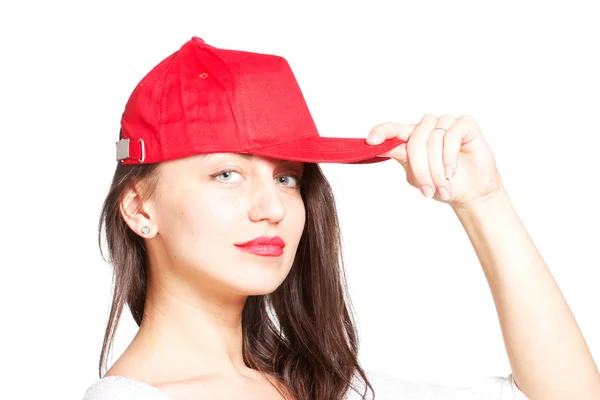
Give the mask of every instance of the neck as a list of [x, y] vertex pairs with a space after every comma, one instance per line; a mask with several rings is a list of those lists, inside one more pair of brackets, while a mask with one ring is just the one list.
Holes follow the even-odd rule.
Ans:
[[[170, 276], [168, 280], [164, 279], [160, 280], [149, 278], [143, 320], [137, 335], [131, 344], [138, 347], [141, 353], [152, 357], [152, 365], [164, 365], [168, 370], [160, 374], [174, 380], [214, 374], [225, 375], [242, 374], [248, 370], [243, 361], [242, 342], [242, 311], [247, 297], [223, 296], [200, 297], [197, 292], [185, 285], [177, 285], [177, 279]], [[168, 377], [171, 373], [178, 376]]]

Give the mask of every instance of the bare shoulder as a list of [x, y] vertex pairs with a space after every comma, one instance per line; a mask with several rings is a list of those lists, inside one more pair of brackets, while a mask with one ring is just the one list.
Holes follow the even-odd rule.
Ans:
[[83, 396], [83, 400], [147, 400], [164, 400], [169, 399], [161, 391], [154, 387], [143, 382], [133, 380], [125, 377], [117, 376], [106, 376], [90, 385]]
[[[237, 377], [214, 374], [207, 374], [179, 380], [170, 379], [166, 380], [161, 378], [159, 374], [153, 373], [137, 367], [127, 368], [123, 362], [119, 365], [115, 364], [105, 375], [103, 379], [97, 382], [95, 388], [91, 388], [90, 394], [95, 394], [95, 398], [88, 395], [84, 400], [132, 399], [173, 400], [201, 399], [205, 398], [213, 400], [224, 399], [232, 400], [243, 399], [280, 400], [281, 396], [276, 388], [277, 382], [271, 377], [262, 377], [257, 373], [252, 377]], [[98, 397], [98, 393], [105, 394], [110, 391], [110, 397], [106, 396]], [[124, 398], [121, 393], [127, 393]]]
[[230, 400], [243, 399], [280, 400], [281, 396], [276, 387], [283, 390], [275, 378], [258, 371], [249, 369], [240, 374], [226, 375], [215, 373], [208, 368], [204, 373], [187, 376], [175, 373], [171, 368], [166, 369], [147, 359], [143, 362], [139, 362], [144, 358], [142, 354], [135, 354], [126, 351], [112, 366], [103, 377], [113, 384], [116, 380], [119, 384], [136, 383], [136, 388], [142, 385], [145, 389], [161, 395], [160, 399], [180, 400], [191, 399], [226, 399]]
[[175, 400], [200, 399], [204, 398], [213, 400], [226, 399], [231, 400], [240, 399], [282, 400], [281, 394], [276, 390], [276, 382], [269, 378], [252, 378], [254, 379], [215, 375], [205, 375], [203, 376], [176, 382], [157, 384], [156, 387], [170, 398]]
[[93, 383], [87, 390], [84, 396], [83, 400], [115, 400], [119, 399], [152, 400], [165, 400], [170, 398], [156, 386], [152, 379], [148, 379], [148, 375], [150, 371], [144, 369], [141, 363], [132, 362], [130, 357], [125, 357], [121, 356], [105, 374], [102, 378]]

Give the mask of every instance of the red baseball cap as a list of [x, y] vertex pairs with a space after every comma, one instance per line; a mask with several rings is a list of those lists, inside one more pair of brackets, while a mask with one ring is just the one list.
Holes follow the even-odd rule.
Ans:
[[403, 143], [401, 139], [389, 139], [378, 145], [371, 145], [361, 138], [320, 137], [303, 95], [287, 61], [280, 56], [217, 48], [207, 44], [201, 38], [193, 37], [178, 50], [155, 66], [136, 86], [127, 102], [121, 121], [121, 134], [117, 146], [117, 160], [124, 164], [146, 164], [160, 162], [198, 154], [229, 152], [246, 153], [275, 158], [316, 163], [372, 163], [390, 159], [378, 155]]

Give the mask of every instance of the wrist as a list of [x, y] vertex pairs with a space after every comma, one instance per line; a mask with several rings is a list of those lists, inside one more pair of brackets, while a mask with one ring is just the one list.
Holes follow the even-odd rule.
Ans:
[[501, 183], [498, 188], [482, 196], [464, 203], [456, 205], [452, 205], [452, 208], [457, 215], [465, 213], [473, 214], [474, 213], [484, 213], [489, 211], [493, 211], [498, 207], [502, 207], [511, 204], [507, 191]]

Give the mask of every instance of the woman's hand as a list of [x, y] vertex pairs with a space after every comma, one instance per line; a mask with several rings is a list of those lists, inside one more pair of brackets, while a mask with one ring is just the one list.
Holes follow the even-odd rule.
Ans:
[[374, 126], [367, 139], [368, 144], [379, 144], [386, 139], [397, 137], [407, 142], [378, 156], [395, 158], [405, 170], [408, 183], [412, 186], [421, 190], [424, 195], [449, 204], [453, 207], [461, 207], [477, 200], [492, 196], [501, 189], [502, 183], [492, 151], [484, 139], [479, 127], [473, 118], [463, 115], [457, 118], [450, 115], [443, 115], [439, 118], [427, 113], [418, 124], [406, 124], [389, 122]]

